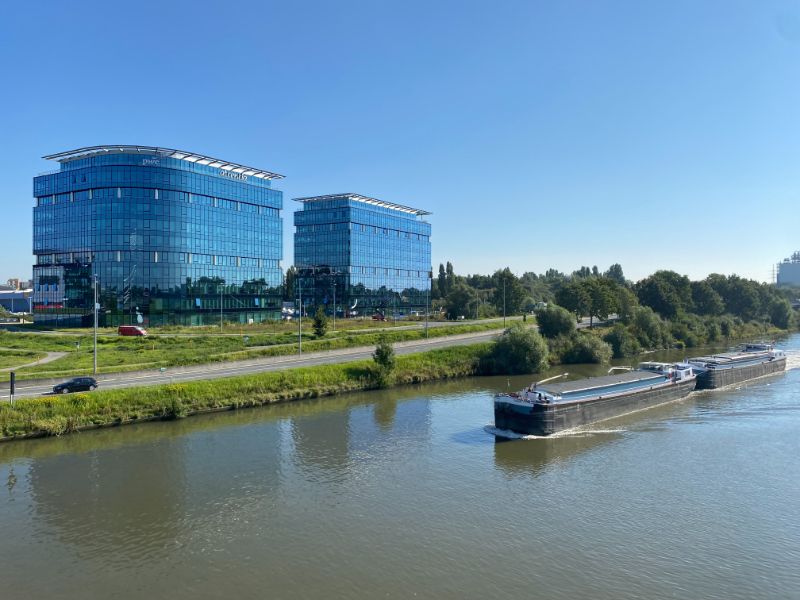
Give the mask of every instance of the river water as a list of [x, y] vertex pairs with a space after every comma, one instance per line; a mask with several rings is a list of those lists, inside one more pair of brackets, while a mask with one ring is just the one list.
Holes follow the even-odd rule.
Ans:
[[[800, 598], [800, 335], [782, 342], [791, 356], [788, 372], [728, 390], [695, 394], [686, 400], [594, 426], [582, 432], [555, 438], [498, 442], [483, 429], [492, 422], [492, 393], [527, 386], [530, 378], [478, 378], [206, 416], [168, 423], [148, 424], [0, 446], [0, 598], [116, 598], [472, 598], [713, 599]], [[598, 367], [579, 367], [572, 374], [601, 373]]]

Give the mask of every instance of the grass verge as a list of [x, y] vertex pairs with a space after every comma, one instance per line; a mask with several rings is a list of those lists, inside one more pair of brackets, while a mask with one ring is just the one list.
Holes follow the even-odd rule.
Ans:
[[[99, 427], [126, 424], [151, 420], [169, 420], [212, 411], [227, 410], [370, 389], [379, 387], [373, 361], [358, 361], [344, 364], [318, 366], [213, 380], [36, 398], [19, 400], [13, 407], [5, 403], [0, 406], [0, 439], [7, 440], [23, 437], [58, 435]], [[433, 350], [417, 354], [399, 356], [389, 384], [398, 385], [466, 376], [478, 373], [481, 358], [490, 350], [490, 343]]]

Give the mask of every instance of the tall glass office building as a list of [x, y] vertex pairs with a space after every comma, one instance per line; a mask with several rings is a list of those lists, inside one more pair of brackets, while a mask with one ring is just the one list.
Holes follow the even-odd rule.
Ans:
[[431, 262], [431, 225], [422, 218], [429, 212], [349, 193], [295, 199], [303, 205], [301, 210], [294, 213], [295, 235], [295, 263], [298, 273], [295, 295], [302, 298], [304, 306], [324, 306], [329, 314], [335, 310], [338, 316], [370, 315], [379, 312], [384, 315], [401, 314], [425, 310], [429, 299]]
[[251, 322], [280, 317], [283, 194], [270, 185], [282, 175], [186, 151], [142, 146], [95, 146], [43, 157], [60, 162], [60, 170], [34, 177], [34, 286], [33, 307], [35, 321], [64, 325], [87, 325], [92, 321], [93, 279], [97, 279], [101, 324], [183, 324], [200, 325], [224, 321]]

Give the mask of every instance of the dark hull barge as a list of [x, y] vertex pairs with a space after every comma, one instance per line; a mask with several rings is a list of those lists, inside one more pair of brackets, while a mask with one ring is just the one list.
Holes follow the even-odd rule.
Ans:
[[518, 393], [496, 395], [494, 404], [495, 430], [512, 432], [523, 435], [545, 436], [685, 398], [695, 389], [696, 377], [690, 365], [681, 364], [643, 363], [638, 369], [625, 373], [562, 383], [539, 383]]
[[784, 371], [786, 367], [786, 356], [783, 351], [775, 349], [772, 344], [746, 344], [741, 351], [692, 358], [688, 360], [697, 373], [697, 389], [715, 389]]

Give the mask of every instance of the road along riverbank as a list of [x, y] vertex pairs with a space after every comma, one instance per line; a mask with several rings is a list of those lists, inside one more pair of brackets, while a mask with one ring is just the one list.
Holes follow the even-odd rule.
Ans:
[[[166, 420], [207, 413], [370, 389], [379, 387], [376, 368], [372, 360], [360, 360], [341, 364], [329, 364], [233, 377], [154, 386], [144, 386], [19, 400], [12, 406], [8, 403], [0, 403], [0, 441], [57, 435], [111, 426], [158, 420]], [[398, 356], [389, 385], [394, 386], [477, 374], [481, 357], [491, 348], [490, 342], [431, 350], [427, 352]]]

